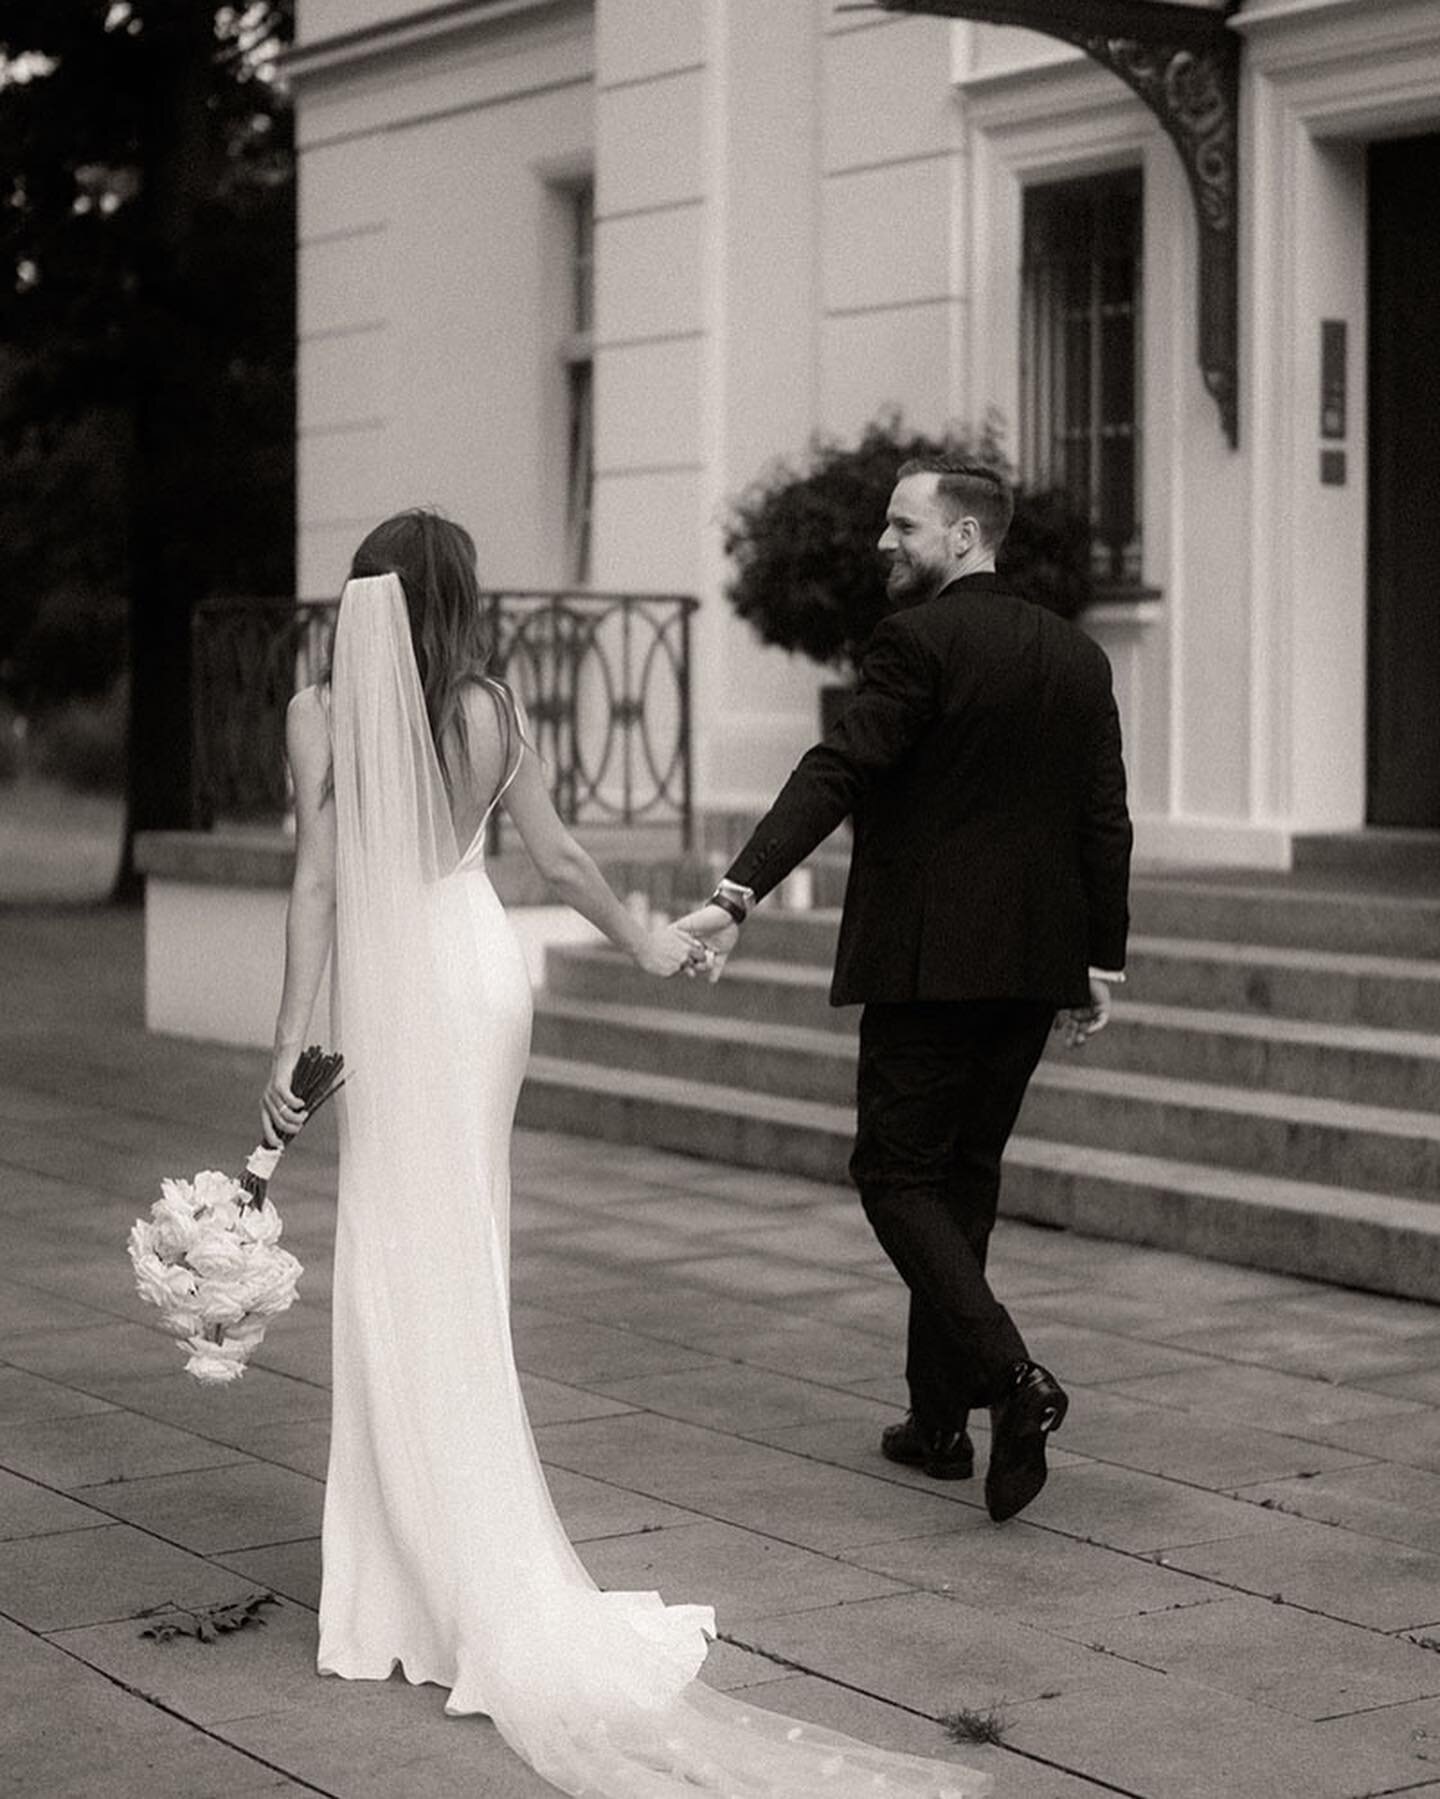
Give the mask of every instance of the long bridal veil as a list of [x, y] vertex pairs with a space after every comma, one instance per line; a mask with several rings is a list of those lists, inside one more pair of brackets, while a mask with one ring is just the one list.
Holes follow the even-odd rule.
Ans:
[[530, 998], [523, 957], [472, 845], [457, 844], [446, 785], [432, 739], [399, 580], [385, 576], [348, 583], [339, 612], [330, 699], [337, 834], [336, 1039], [346, 1056], [335, 1282], [334, 1424], [326, 1499], [319, 1669], [346, 1677], [386, 1679], [398, 1662], [409, 1679], [448, 1686], [447, 1711], [488, 1713], [511, 1746], [558, 1789], [599, 1799], [809, 1799], [978, 1799], [989, 1779], [961, 1766], [886, 1753], [713, 1691], [697, 1679], [715, 1623], [708, 1606], [664, 1604], [657, 1593], [600, 1592], [571, 1547], [552, 1505], [524, 1410], [509, 1334], [509, 1136], [529, 1044]]

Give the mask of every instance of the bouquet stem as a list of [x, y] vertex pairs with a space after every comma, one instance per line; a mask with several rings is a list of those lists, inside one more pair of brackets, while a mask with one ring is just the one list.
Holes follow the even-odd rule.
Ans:
[[[306, 1122], [343, 1084], [343, 1056], [338, 1052], [326, 1052], [317, 1046], [309, 1046], [299, 1055], [289, 1084], [306, 1111]], [[282, 1154], [296, 1133], [285, 1135], [279, 1147], [256, 1145], [239, 1180], [251, 1208], [257, 1208], [264, 1203], [269, 1181]]]

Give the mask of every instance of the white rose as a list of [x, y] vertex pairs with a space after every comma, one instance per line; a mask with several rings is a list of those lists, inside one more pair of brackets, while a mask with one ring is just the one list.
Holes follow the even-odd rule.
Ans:
[[187, 1252], [188, 1263], [202, 1277], [219, 1278], [237, 1275], [244, 1269], [247, 1257], [245, 1245], [230, 1231], [207, 1222], [194, 1245]]
[[228, 1326], [239, 1324], [249, 1310], [242, 1281], [234, 1275], [223, 1275], [201, 1280], [196, 1293], [196, 1305], [208, 1324]]
[[196, 1210], [198, 1205], [193, 1184], [187, 1181], [171, 1179], [162, 1179], [162, 1199], [177, 1205], [183, 1205], [192, 1212]]
[[205, 1384], [222, 1384], [241, 1378], [248, 1349], [246, 1345], [224, 1341], [217, 1343], [202, 1337], [192, 1337], [186, 1342], [192, 1353], [186, 1363], [186, 1371]]
[[[198, 1238], [201, 1228], [192, 1207], [184, 1197], [168, 1193], [153, 1205], [151, 1214], [157, 1252], [169, 1261], [178, 1261], [183, 1257]], [[167, 1188], [175, 1183], [166, 1183]]]
[[262, 1316], [270, 1316], [288, 1308], [294, 1302], [296, 1285], [303, 1270], [297, 1259], [287, 1251], [275, 1248], [268, 1251], [247, 1270], [241, 1287], [248, 1310]]
[[227, 1205], [237, 1201], [242, 1191], [237, 1181], [220, 1171], [210, 1170], [197, 1173], [194, 1183], [194, 1191], [197, 1204], [218, 1211]]
[[137, 1289], [144, 1300], [164, 1310], [180, 1305], [193, 1298], [196, 1290], [194, 1274], [184, 1266], [167, 1264], [151, 1252], [132, 1259]]
[[236, 1227], [241, 1237], [250, 1242], [261, 1245], [273, 1245], [282, 1234], [282, 1221], [274, 1205], [267, 1199], [259, 1207], [251, 1206], [242, 1208], [239, 1213]]
[[150, 1220], [141, 1218], [134, 1221], [129, 1236], [127, 1246], [132, 1263], [138, 1266], [139, 1261], [148, 1256], [154, 1256], [158, 1253], [157, 1248], [159, 1233], [156, 1227]]
[[225, 1340], [244, 1347], [248, 1351], [253, 1350], [263, 1340], [268, 1319], [248, 1314], [239, 1324], [225, 1327]]

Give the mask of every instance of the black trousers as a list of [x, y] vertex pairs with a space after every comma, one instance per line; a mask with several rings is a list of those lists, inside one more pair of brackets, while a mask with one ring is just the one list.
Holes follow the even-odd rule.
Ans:
[[850, 1168], [872, 1227], [910, 1291], [907, 1374], [912, 1410], [923, 1425], [963, 1429], [969, 1410], [997, 1399], [1008, 1367], [1028, 1358], [1024, 1339], [988, 1285], [984, 1266], [999, 1199], [1001, 1158], [1052, 1026], [1055, 1007], [1039, 1001], [995, 1000], [966, 1002], [916, 1002], [866, 1005], [861, 1018], [856, 1142]]

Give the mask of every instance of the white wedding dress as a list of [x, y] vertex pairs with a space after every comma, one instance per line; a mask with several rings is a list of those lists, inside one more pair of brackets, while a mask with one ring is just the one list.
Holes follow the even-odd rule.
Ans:
[[973, 1798], [989, 1790], [989, 1778], [955, 1765], [882, 1752], [713, 1691], [696, 1679], [715, 1629], [710, 1607], [664, 1604], [657, 1593], [599, 1591], [568, 1542], [550, 1499], [523, 1405], [510, 1341], [508, 1293], [509, 1137], [529, 1047], [531, 999], [524, 957], [483, 866], [484, 823], [466, 848], [458, 844], [424, 708], [400, 582], [391, 575], [348, 583], [339, 612], [330, 699], [337, 833], [336, 1043], [345, 1056], [335, 1277], [333, 1434], [325, 1501], [318, 1670], [347, 1678], [385, 1680], [398, 1663], [409, 1680], [448, 1687], [448, 1712], [488, 1714], [513, 1749], [562, 1791], [604, 1799], [802, 1799]]

